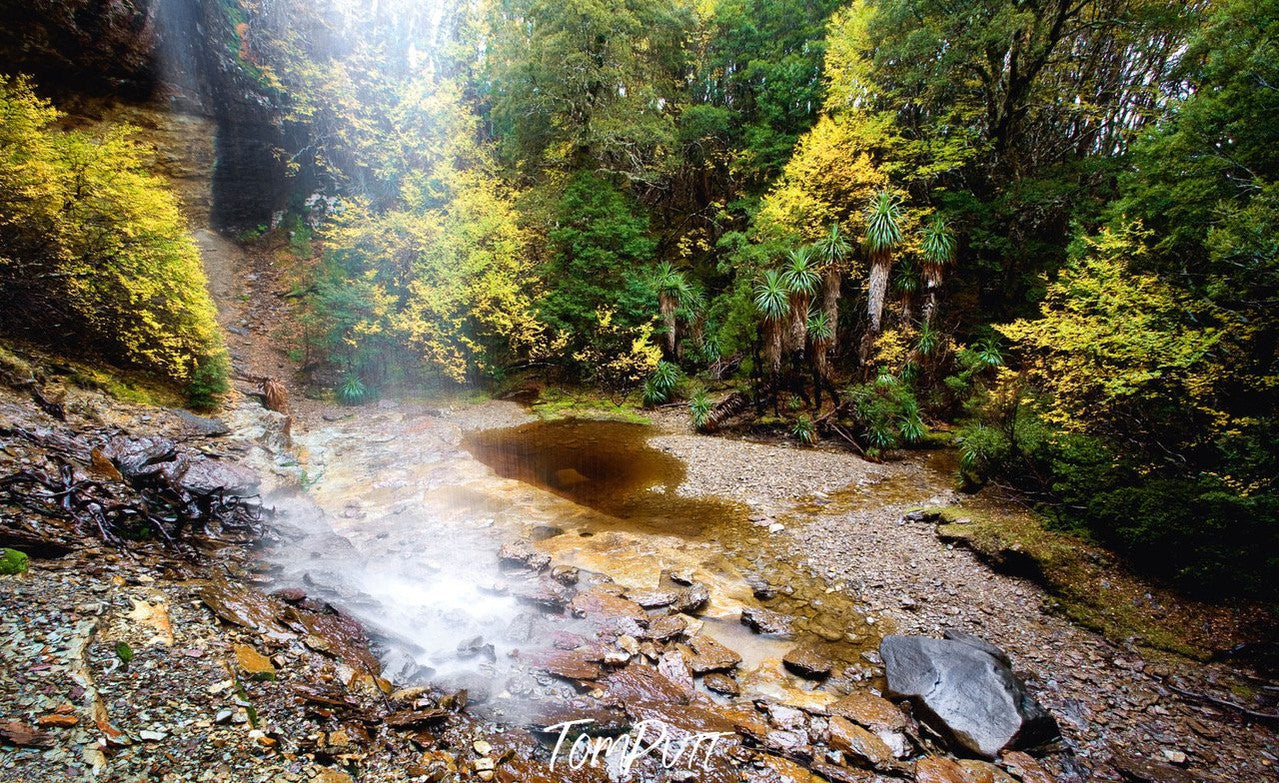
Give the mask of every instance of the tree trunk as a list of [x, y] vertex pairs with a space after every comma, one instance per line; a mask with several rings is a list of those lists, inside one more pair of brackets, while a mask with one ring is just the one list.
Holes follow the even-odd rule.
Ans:
[[807, 317], [810, 301], [809, 296], [796, 296], [791, 304], [790, 321], [788, 332], [789, 342], [787, 348], [791, 351], [803, 351], [807, 341]]
[[876, 335], [881, 331], [883, 310], [891, 268], [892, 259], [891, 254], [884, 252], [873, 255], [870, 273], [868, 299], [868, 318], [871, 332]]
[[[829, 383], [828, 379], [829, 369], [828, 353], [831, 341], [825, 340], [815, 340], [813, 344], [813, 360], [812, 364], [814, 389], [815, 410], [820, 411], [823, 385]], [[837, 404], [837, 400], [832, 394], [832, 402]]]
[[891, 253], [882, 252], [872, 255], [868, 296], [868, 314], [869, 328], [862, 342], [860, 353], [860, 360], [863, 365], [867, 364], [873, 352], [876, 340], [882, 328], [882, 317], [892, 260]]
[[785, 325], [784, 321], [778, 320], [770, 320], [765, 323], [765, 353], [771, 373], [776, 377], [780, 374], [782, 359]]
[[675, 358], [676, 351], [677, 337], [676, 329], [677, 325], [677, 303], [675, 297], [663, 292], [659, 297], [659, 308], [661, 317], [666, 329], [666, 359]]
[[930, 264], [924, 266], [924, 276], [926, 296], [922, 316], [924, 325], [931, 325], [938, 306], [939, 290], [942, 280], [942, 270], [940, 266]]
[[834, 350], [838, 343], [838, 326], [839, 300], [841, 295], [842, 275], [838, 269], [831, 265], [826, 271], [823, 286], [822, 308], [826, 316], [831, 331], [830, 350]]

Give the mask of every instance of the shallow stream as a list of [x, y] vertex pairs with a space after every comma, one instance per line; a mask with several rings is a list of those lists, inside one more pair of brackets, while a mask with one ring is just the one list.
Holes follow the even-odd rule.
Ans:
[[[827, 694], [785, 670], [779, 659], [796, 644], [807, 644], [836, 663], [835, 671], [864, 663], [859, 654], [875, 647], [884, 629], [868, 625], [848, 593], [835, 591], [798, 565], [798, 559], [740, 503], [682, 492], [688, 465], [647, 443], [656, 430], [643, 425], [593, 421], [540, 422], [464, 433], [446, 419], [410, 410], [392, 410], [343, 420], [298, 436], [306, 493], [275, 499], [283, 509], [285, 542], [273, 552], [280, 586], [300, 587], [361, 619], [376, 638], [389, 677], [400, 682], [455, 678], [475, 690], [481, 677], [495, 696], [506, 689], [506, 662], [516, 650], [552, 640], [510, 642], [510, 629], [528, 615], [528, 607], [504, 592], [496, 551], [505, 540], [529, 540], [556, 563], [606, 575], [627, 588], [657, 588], [667, 572], [686, 572], [710, 588], [711, 600], [699, 616], [703, 631], [743, 656], [738, 675], [745, 695], [798, 701], [827, 699]], [[756, 634], [740, 622], [742, 607], [763, 607], [793, 617], [790, 638]], [[476, 637], [494, 645], [492, 661], [458, 650]]]

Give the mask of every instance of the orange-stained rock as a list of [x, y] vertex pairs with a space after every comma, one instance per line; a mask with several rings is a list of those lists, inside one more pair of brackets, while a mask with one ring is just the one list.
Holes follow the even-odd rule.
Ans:
[[1054, 783], [1052, 778], [1034, 758], [1021, 751], [1013, 751], [1005, 754], [1002, 758], [1002, 764], [1020, 778], [1023, 783]]
[[876, 767], [891, 763], [894, 758], [892, 751], [881, 739], [867, 730], [842, 717], [834, 716], [829, 720], [830, 745], [848, 756], [852, 763], [865, 764]]
[[953, 760], [939, 757], [927, 757], [916, 762], [915, 769], [915, 783], [970, 783], [963, 767]]
[[902, 730], [906, 724], [906, 717], [895, 705], [883, 698], [865, 691], [854, 693], [839, 699], [827, 708], [830, 714], [843, 717], [867, 728], [874, 729], [885, 728], [896, 731]]
[[243, 644], [236, 644], [234, 650], [238, 664], [247, 674], [256, 679], [267, 679], [274, 678], [276, 670], [270, 659], [260, 653], [251, 646]]

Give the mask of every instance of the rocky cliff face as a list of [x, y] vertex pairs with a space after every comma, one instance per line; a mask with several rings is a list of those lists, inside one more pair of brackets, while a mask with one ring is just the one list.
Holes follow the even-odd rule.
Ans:
[[172, 179], [194, 223], [233, 231], [270, 222], [271, 215], [288, 201], [289, 181], [277, 150], [284, 146], [278, 97], [261, 83], [252, 66], [243, 59], [245, 29], [239, 0], [0, 0], [0, 13], [7, 23], [0, 27], [0, 59], [6, 72], [31, 74], [41, 91], [71, 115], [68, 122], [80, 126], [127, 122], [141, 128], [143, 140], [156, 149], [156, 171]]

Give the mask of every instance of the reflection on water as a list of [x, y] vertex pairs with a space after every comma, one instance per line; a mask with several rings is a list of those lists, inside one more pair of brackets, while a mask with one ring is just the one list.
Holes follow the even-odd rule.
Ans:
[[744, 510], [739, 505], [715, 499], [691, 498], [676, 494], [685, 477], [686, 467], [678, 458], [646, 445], [652, 429], [645, 425], [614, 422], [568, 420], [536, 423], [514, 428], [484, 431], [470, 435], [463, 443], [467, 449], [501, 476], [526, 482], [608, 515], [607, 528], [618, 528], [620, 522], [628, 528], [698, 537], [726, 522], [745, 521]]

